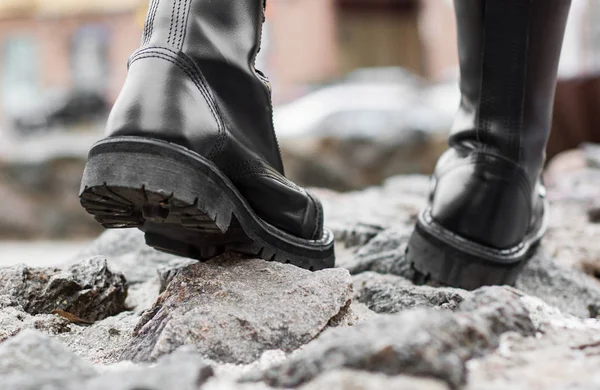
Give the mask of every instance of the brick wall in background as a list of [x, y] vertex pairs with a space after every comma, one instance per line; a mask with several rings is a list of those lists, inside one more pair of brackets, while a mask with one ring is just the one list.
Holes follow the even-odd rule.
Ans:
[[[4, 122], [7, 111], [20, 104], [28, 104], [26, 100], [31, 95], [32, 100], [42, 99], [45, 92], [55, 90], [64, 91], [74, 87], [73, 60], [74, 41], [79, 32], [86, 28], [105, 32], [106, 39], [106, 85], [102, 88], [108, 102], [112, 102], [116, 98], [126, 74], [127, 58], [139, 44], [143, 26], [139, 21], [136, 9], [123, 12], [91, 14], [76, 14], [47, 17], [24, 16], [7, 18], [0, 20], [0, 81], [0, 122]], [[11, 63], [8, 52], [13, 51]], [[28, 67], [26, 72], [21, 71], [23, 66]], [[27, 59], [31, 59], [34, 63], [30, 65]], [[18, 85], [29, 86], [24, 89]], [[6, 99], [15, 99], [14, 103]], [[38, 103], [34, 101], [29, 104]]]

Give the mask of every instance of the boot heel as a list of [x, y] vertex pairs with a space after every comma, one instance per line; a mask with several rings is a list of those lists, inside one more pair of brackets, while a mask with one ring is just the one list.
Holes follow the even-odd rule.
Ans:
[[[436, 237], [421, 217], [407, 245], [406, 259], [418, 273], [413, 282], [418, 283], [425, 283], [432, 280], [448, 285], [471, 290], [486, 285], [514, 285], [519, 273], [537, 247], [537, 242], [531, 245], [530, 249], [517, 257], [507, 255], [503, 257], [497, 253], [493, 259], [491, 254], [484, 255], [472, 253], [464, 249], [464, 242], [460, 249]], [[451, 232], [446, 232], [451, 236]]]

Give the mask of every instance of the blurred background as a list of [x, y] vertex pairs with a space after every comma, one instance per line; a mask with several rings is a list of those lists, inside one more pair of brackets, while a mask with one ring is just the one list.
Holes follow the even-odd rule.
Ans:
[[[274, 118], [289, 177], [300, 184], [349, 191], [381, 183], [387, 177], [398, 174], [430, 173], [438, 156], [445, 150], [445, 138], [459, 101], [457, 55], [453, 9], [451, 0], [269, 0], [262, 48], [256, 63], [270, 78], [273, 86]], [[88, 148], [102, 136], [104, 122], [125, 78], [127, 58], [139, 45], [148, 0], [0, 0], [0, 198], [0, 261], [33, 255], [46, 265], [84, 246], [86, 242], [102, 230], [78, 205], [78, 187]], [[554, 131], [548, 147], [549, 158], [586, 142], [600, 142], [600, 40], [600, 2], [596, 0], [574, 0], [564, 46], [554, 117]]]

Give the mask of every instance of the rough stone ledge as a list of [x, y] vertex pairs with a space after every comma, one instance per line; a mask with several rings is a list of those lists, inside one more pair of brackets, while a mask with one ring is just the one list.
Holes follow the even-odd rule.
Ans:
[[261, 380], [272, 386], [283, 387], [296, 387], [313, 379], [323, 372], [346, 368], [392, 375], [403, 374], [436, 378], [445, 382], [454, 389], [466, 383], [466, 361], [482, 355], [496, 348], [503, 333], [511, 331], [527, 336], [533, 335], [535, 330], [528, 313], [516, 292], [502, 287], [480, 289], [462, 303], [458, 312], [424, 309], [407, 310], [392, 316], [383, 316], [351, 328], [328, 330], [293, 357], [282, 363], [255, 375], [250, 374], [241, 379], [245, 382]]
[[145, 313], [137, 327], [132, 340], [122, 358], [138, 361], [150, 361], [171, 352], [182, 345], [194, 345], [203, 356], [219, 362], [246, 364], [255, 360], [266, 350], [278, 349], [292, 351], [307, 343], [318, 335], [347, 308], [352, 296], [352, 281], [347, 271], [339, 269], [310, 272], [293, 266], [259, 260], [242, 259], [227, 255], [206, 263], [194, 264], [180, 270], [172, 279], [151, 310]]
[[123, 274], [111, 272], [105, 259], [101, 257], [94, 257], [73, 265], [65, 270], [54, 268], [34, 268], [23, 265], [0, 268], [0, 295], [12, 296], [26, 312], [33, 315], [40, 314], [50, 314], [57, 310], [65, 312], [86, 322], [94, 322], [119, 313], [125, 310], [125, 301], [127, 294], [127, 283]]

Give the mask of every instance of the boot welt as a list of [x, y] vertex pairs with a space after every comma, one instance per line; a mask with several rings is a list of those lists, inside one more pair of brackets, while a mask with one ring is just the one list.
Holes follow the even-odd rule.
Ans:
[[544, 215], [530, 231], [526, 238], [517, 246], [502, 250], [486, 246], [461, 237], [448, 230], [433, 220], [430, 209], [425, 209], [419, 216], [416, 228], [409, 241], [406, 255], [407, 260], [417, 272], [415, 282], [424, 283], [433, 280], [447, 285], [471, 290], [488, 285], [514, 285], [521, 270], [527, 262], [535, 253], [548, 225], [548, 206], [545, 200], [544, 209]]
[[130, 136], [109, 138], [95, 144], [91, 150], [83, 176], [80, 194], [80, 203], [91, 214], [106, 228], [138, 228], [144, 232], [147, 244], [162, 251], [200, 260], [206, 260], [230, 251], [277, 262], [292, 264], [308, 270], [317, 270], [334, 267], [334, 237], [326, 228], [320, 240], [306, 240], [289, 234], [261, 219], [252, 209], [230, 180], [212, 163], [198, 154], [181, 146], [160, 140]]

